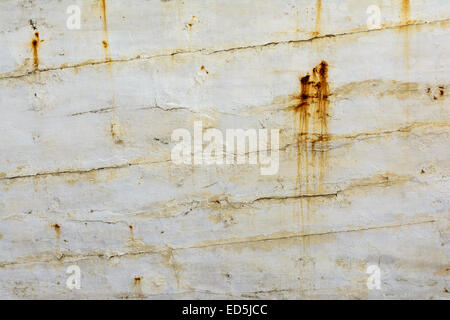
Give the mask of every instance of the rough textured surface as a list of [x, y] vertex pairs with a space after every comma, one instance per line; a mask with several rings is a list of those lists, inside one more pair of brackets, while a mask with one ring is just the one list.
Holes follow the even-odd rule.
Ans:
[[[450, 152], [449, 144], [450, 2], [446, 0], [296, 0], [150, 0], [18, 1], [0, 0], [0, 219], [0, 298], [274, 298], [305, 299], [328, 298], [405, 298], [448, 299], [449, 264]], [[198, 166], [173, 164], [170, 157], [172, 131], [178, 128], [191, 129], [198, 119], [211, 128], [280, 128], [280, 167], [277, 175], [261, 176], [257, 165]], [[73, 3], [81, 7], [81, 30], [66, 29], [66, 8]], [[75, 264], [81, 268], [81, 290], [68, 290], [66, 268]], [[366, 8], [377, 3], [381, 9], [381, 29], [368, 30]], [[377, 265], [381, 271], [381, 290], [368, 290], [366, 266]]]

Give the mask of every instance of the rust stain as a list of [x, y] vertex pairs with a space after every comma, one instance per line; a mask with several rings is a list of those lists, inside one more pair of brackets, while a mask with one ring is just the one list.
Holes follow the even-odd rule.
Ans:
[[39, 66], [39, 59], [38, 50], [40, 41], [39, 34], [40, 33], [36, 32], [34, 33], [34, 37], [31, 43], [32, 47], [33, 55], [33, 62], [34, 70], [38, 70]]
[[207, 74], [209, 74], [209, 72], [203, 64], [200, 69], [203, 71]]
[[131, 225], [129, 225], [130, 235], [131, 239], [135, 240], [134, 239], [134, 237], [133, 226]]
[[127, 246], [131, 249], [132, 252], [149, 251], [147, 250], [155, 251], [156, 249], [154, 246], [150, 245], [146, 245], [142, 239], [139, 239], [135, 238], [133, 226], [129, 225], [130, 236], [126, 241]]
[[174, 249], [170, 247], [167, 247], [165, 251], [161, 252], [161, 255], [164, 260], [165, 265], [173, 270], [176, 281], [176, 282], [178, 289], [181, 285], [181, 281], [180, 274], [183, 270], [182, 265], [178, 264], [175, 258], [174, 251]]
[[134, 281], [133, 284], [136, 295], [136, 297], [141, 298], [145, 297], [144, 296], [142, 289], [142, 281], [143, 277], [141, 276], [137, 277], [134, 277]]
[[61, 228], [59, 224], [54, 224], [53, 223], [52, 228], [55, 230], [57, 238], [59, 239], [61, 235]]
[[[317, 144], [324, 144], [329, 140], [328, 131], [329, 103], [328, 63], [323, 61], [312, 70], [312, 75], [308, 74], [299, 78], [300, 84], [300, 93], [296, 98], [296, 104], [291, 107], [294, 112], [294, 123], [296, 131], [296, 142], [298, 151], [297, 158], [298, 173], [297, 182], [297, 186], [301, 191], [310, 192], [309, 183], [309, 168], [314, 169], [312, 178], [320, 182], [323, 178], [325, 167], [325, 152], [317, 152]], [[302, 190], [304, 185], [305, 190]]]
[[445, 86], [441, 85], [440, 86], [431, 88], [432, 87], [427, 87], [426, 92], [429, 97], [434, 101], [439, 100], [443, 98], [445, 94]]
[[120, 125], [114, 122], [111, 122], [110, 125], [110, 134], [115, 144], [123, 145], [124, 143], [120, 136], [122, 132], [122, 130], [120, 127]]
[[[299, 77], [300, 85], [300, 93], [295, 98], [295, 104], [290, 107], [294, 112], [294, 122], [297, 150], [297, 182], [296, 180], [297, 191], [299, 195], [315, 192], [322, 192], [321, 187], [326, 167], [326, 145], [329, 139], [328, 132], [329, 103], [328, 64], [326, 61], [321, 61], [317, 66], [313, 68], [312, 72]], [[300, 241], [302, 250], [299, 260], [300, 267], [299, 284], [299, 294], [305, 289], [313, 289], [314, 284], [307, 280], [314, 271], [314, 262], [310, 258], [311, 254], [310, 249], [310, 237], [306, 237]], [[298, 218], [299, 232], [302, 234], [307, 234], [310, 223], [311, 213], [310, 202], [308, 198], [300, 199], [299, 214], [294, 215]], [[325, 147], [318, 151], [318, 145], [325, 145]]]
[[[401, 7], [401, 25], [408, 25], [410, 21], [410, 10], [411, 12], [410, 4], [410, 0], [402, 0]], [[399, 28], [400, 32], [404, 32], [405, 39], [404, 40], [404, 53], [405, 63], [408, 70], [409, 68], [409, 32], [408, 27], [404, 28]]]
[[401, 9], [401, 14], [402, 24], [408, 24], [408, 23], [410, 20], [410, 0], [402, 0]]
[[316, 13], [315, 26], [315, 30], [313, 34], [315, 37], [320, 35], [321, 17], [322, 6], [322, 2], [321, 0], [317, 0], [316, 3]]
[[103, 22], [103, 35], [104, 39], [102, 41], [102, 45], [104, 49], [105, 53], [105, 60], [107, 61], [111, 61], [111, 58], [109, 44], [109, 39], [107, 21], [106, 10], [107, 12], [106, 5], [106, 0], [100, 0], [101, 13], [101, 17]]
[[190, 31], [191, 31], [195, 24], [199, 23], [199, 20], [196, 16], [192, 16], [190, 20], [190, 22], [186, 23], [185, 26], [185, 30]]

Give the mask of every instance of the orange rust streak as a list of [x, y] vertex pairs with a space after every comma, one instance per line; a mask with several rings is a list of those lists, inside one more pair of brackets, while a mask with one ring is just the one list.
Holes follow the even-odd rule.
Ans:
[[104, 47], [105, 53], [105, 60], [107, 61], [111, 61], [111, 59], [109, 47], [109, 39], [107, 22], [106, 9], [106, 0], [100, 0], [100, 4], [102, 12], [103, 26], [104, 39], [102, 41], [102, 46]]
[[33, 59], [34, 70], [38, 70], [39, 66], [39, 62], [38, 49], [40, 40], [39, 38], [39, 34], [37, 31], [34, 35], [34, 39], [32, 41]]
[[134, 287], [136, 292], [136, 296], [139, 298], [142, 298], [144, 296], [143, 294], [141, 280], [142, 282], [143, 277], [135, 277], [134, 280]]
[[315, 29], [314, 36], [319, 36], [320, 34], [321, 18], [322, 2], [321, 0], [317, 0], [316, 3], [316, 12]]
[[407, 25], [410, 19], [410, 0], [402, 0], [402, 23]]
[[318, 118], [320, 122], [320, 126], [319, 133], [318, 137], [319, 141], [323, 141], [329, 137], [327, 137], [328, 125], [327, 117], [328, 115], [328, 106], [329, 86], [327, 81], [328, 73], [328, 64], [324, 61], [322, 61], [319, 66], [319, 70], [316, 69], [317, 74], [314, 76], [319, 79], [316, 85], [318, 97], [317, 107]]
[[310, 160], [313, 167], [319, 167], [318, 177], [323, 176], [323, 169], [325, 165], [323, 152], [321, 152], [321, 161], [315, 161], [316, 154], [315, 145], [318, 142], [326, 142], [329, 138], [328, 134], [329, 100], [328, 65], [324, 60], [318, 66], [313, 69], [311, 77], [309, 74], [299, 78], [301, 87], [299, 96], [297, 98], [297, 102], [293, 109], [295, 113], [296, 139], [298, 150], [298, 185], [301, 189], [303, 183], [306, 187], [306, 191], [308, 191], [308, 184], [309, 180], [308, 171]]
[[[311, 89], [312, 83], [310, 80], [310, 75], [306, 75], [306, 76], [299, 78], [301, 89], [298, 104], [294, 108], [296, 115], [295, 119], [297, 128], [297, 141], [298, 155], [297, 159], [298, 173], [300, 176], [302, 169], [301, 171], [302, 163], [307, 159], [302, 159], [303, 156], [307, 154], [307, 144], [310, 112], [309, 108], [311, 99]], [[299, 177], [297, 183], [298, 181], [298, 188], [302, 189], [301, 188], [301, 177]]]
[[[294, 110], [294, 120], [297, 149], [297, 182], [298, 194], [314, 192], [317, 190], [311, 190], [310, 179], [316, 182], [312, 186], [322, 192], [322, 185], [326, 164], [326, 155], [322, 150], [317, 157], [316, 143], [327, 143], [328, 139], [328, 125], [329, 101], [328, 66], [327, 62], [323, 61], [312, 70], [312, 76], [309, 73], [304, 76], [299, 77], [300, 85], [300, 93], [296, 97], [296, 102], [292, 109]], [[308, 278], [309, 274], [314, 272], [314, 268], [305, 270], [310, 258], [310, 241], [309, 237], [305, 237], [301, 242], [302, 251], [299, 260], [302, 264], [300, 268], [300, 281], [299, 285], [301, 290], [306, 285], [306, 289], [311, 289], [313, 285], [311, 282], [302, 283]], [[310, 231], [307, 229], [311, 223], [311, 207], [308, 199], [300, 199], [299, 217], [300, 233], [305, 234]]]
[[[411, 12], [410, 4], [410, 0], [402, 0], [401, 7], [401, 24], [406, 25], [408, 25], [410, 21], [410, 10]], [[399, 30], [404, 30], [405, 39], [404, 46], [404, 52], [406, 68], [409, 70], [409, 35], [408, 28], [404, 28], [406, 29], [401, 29]]]
[[54, 229], [56, 233], [57, 238], [59, 239], [61, 235], [61, 227], [57, 224], [55, 224], [51, 226], [54, 228]]

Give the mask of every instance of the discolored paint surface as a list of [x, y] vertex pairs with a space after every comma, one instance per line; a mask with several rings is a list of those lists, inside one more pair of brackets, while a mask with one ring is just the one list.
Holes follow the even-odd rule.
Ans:
[[[77, 1], [81, 11], [81, 30], [68, 30], [66, 8], [74, 2], [33, 0], [23, 4], [12, 1], [0, 1], [0, 75], [0, 258], [0, 298], [134, 299], [189, 298], [232, 299], [400, 299], [449, 299], [449, 143], [450, 113], [448, 104], [450, 31], [450, 4], [445, 0], [356, 1], [217, 0], [206, 5], [204, 1], [134, 1], [132, 6], [118, 0]], [[192, 130], [195, 121], [203, 120], [203, 128], [280, 129], [280, 165], [277, 175], [261, 176], [258, 165], [177, 165], [171, 161], [171, 133], [180, 127]], [[66, 288], [66, 269], [73, 264], [81, 267], [81, 290]], [[381, 8], [380, 29], [368, 30], [366, 8], [375, 3]], [[367, 266], [378, 265], [381, 271], [381, 290], [367, 288]]]

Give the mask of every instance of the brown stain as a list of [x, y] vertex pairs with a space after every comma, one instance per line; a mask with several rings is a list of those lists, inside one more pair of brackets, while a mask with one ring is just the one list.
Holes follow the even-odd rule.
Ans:
[[120, 136], [121, 136], [122, 132], [120, 125], [114, 122], [111, 122], [110, 125], [110, 134], [112, 138], [114, 143], [119, 145], [123, 145], [124, 143]]
[[440, 98], [444, 97], [445, 92], [445, 88], [444, 86], [441, 86], [437, 87], [427, 87], [426, 89], [426, 93], [431, 99], [435, 101], [440, 99]]
[[129, 225], [130, 237], [126, 240], [126, 244], [128, 247], [132, 252], [153, 251], [157, 250], [155, 246], [150, 245], [146, 245], [144, 241], [140, 238], [135, 238], [133, 225]]
[[166, 247], [166, 249], [160, 253], [164, 261], [165, 265], [173, 270], [177, 285], [179, 289], [181, 285], [181, 279], [180, 274], [183, 270], [182, 265], [178, 264], [175, 258], [174, 251], [174, 249], [170, 247]]
[[137, 298], [143, 298], [144, 296], [142, 289], [142, 283], [143, 277], [141, 276], [137, 277], [134, 277], [133, 285], [135, 293]]
[[[321, 187], [326, 167], [326, 146], [329, 139], [328, 132], [329, 103], [328, 64], [326, 61], [321, 61], [317, 66], [313, 68], [312, 72], [299, 77], [300, 87], [300, 92], [295, 98], [295, 104], [290, 107], [294, 112], [294, 122], [297, 150], [297, 179], [296, 183], [297, 191], [299, 195], [322, 192]], [[310, 274], [314, 272], [314, 263], [310, 263], [310, 237], [305, 237], [301, 242], [302, 251], [300, 261], [299, 290], [299, 294], [305, 289], [313, 289], [314, 284], [308, 280]], [[306, 234], [309, 232], [308, 227], [311, 222], [311, 213], [310, 202], [308, 198], [301, 198], [299, 206], [299, 214], [296, 214], [299, 234]], [[317, 145], [325, 146], [324, 150], [318, 150]], [[307, 267], [312, 269], [308, 271]]]
[[105, 55], [105, 60], [107, 61], [111, 61], [111, 58], [109, 44], [109, 38], [107, 21], [107, 17], [106, 0], [100, 0], [101, 16], [103, 23], [103, 36], [102, 45], [104, 49]]
[[[410, 4], [410, 0], [401, 0], [401, 25], [408, 25], [410, 21], [410, 10], [411, 12]], [[406, 28], [400, 28], [399, 31], [404, 33], [405, 38], [404, 43], [404, 53], [405, 63], [408, 70], [409, 68], [409, 31], [408, 27], [404, 27]]]
[[[311, 192], [309, 185], [309, 169], [313, 169], [312, 177], [320, 183], [323, 178], [325, 167], [325, 152], [317, 152], [317, 144], [325, 144], [329, 140], [328, 131], [329, 103], [328, 63], [323, 61], [312, 70], [312, 75], [307, 75], [299, 77], [300, 85], [300, 93], [296, 97], [296, 103], [290, 107], [294, 112], [294, 124], [296, 132], [297, 158], [297, 186], [300, 192]], [[305, 190], [302, 190], [303, 186]]]
[[[70, 185], [75, 185], [81, 183], [97, 184], [102, 183], [109, 183], [113, 181], [124, 177], [124, 172], [119, 169], [127, 167], [130, 165], [128, 164], [126, 165], [117, 167], [105, 168], [93, 169], [88, 171], [72, 172], [61, 173], [56, 175], [64, 177], [64, 182]], [[134, 163], [132, 160], [130, 164]], [[141, 162], [136, 162], [137, 163]]]
[[410, 0], [402, 0], [401, 7], [401, 20], [402, 24], [408, 24], [410, 20], [410, 12], [411, 8], [410, 7]]
[[185, 30], [190, 31], [193, 29], [194, 25], [198, 23], [199, 21], [199, 20], [196, 16], [192, 16], [190, 20], [190, 22], [186, 23], [185, 24]]
[[40, 33], [36, 32], [34, 33], [34, 37], [31, 43], [32, 47], [33, 55], [33, 64], [34, 70], [38, 70], [39, 66], [39, 57], [38, 50], [40, 42], [39, 34]]
[[134, 235], [133, 226], [131, 225], [129, 225], [130, 237], [130, 238], [133, 242], [135, 240]]
[[320, 30], [321, 24], [321, 17], [322, 5], [322, 1], [320, 0], [316, 0], [316, 12], [315, 27], [315, 31], [313, 32], [313, 36], [316, 37], [320, 35], [321, 34]]
[[209, 72], [203, 64], [200, 69], [203, 71], [207, 74], [209, 74]]
[[449, 266], [445, 266], [435, 271], [434, 274], [436, 276], [441, 276], [446, 277], [450, 276], [450, 264]]
[[55, 231], [57, 238], [59, 239], [61, 235], [61, 228], [59, 224], [53, 224], [52, 227]]

